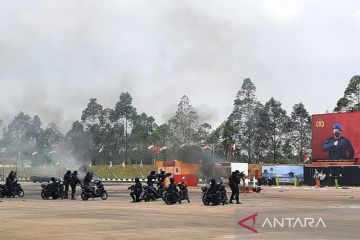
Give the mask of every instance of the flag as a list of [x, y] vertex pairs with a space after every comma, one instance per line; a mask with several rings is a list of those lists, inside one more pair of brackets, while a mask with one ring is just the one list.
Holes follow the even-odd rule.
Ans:
[[150, 144], [152, 145], [148, 146], [148, 150], [150, 150], [154, 148], [155, 147], [154, 144]]
[[160, 148], [160, 151], [166, 150], [170, 147], [168, 146], [164, 146]]
[[141, 160], [140, 164], [140, 168], [143, 168], [143, 164]]
[[153, 147], [152, 152], [153, 156], [154, 155], [160, 152], [160, 148], [158, 147]]
[[231, 147], [229, 147], [227, 151], [227, 155], [229, 156], [233, 156], [233, 148]]
[[211, 149], [210, 145], [208, 144], [206, 144], [203, 149], [208, 150], [206, 149]]
[[103, 151], [104, 147], [103, 145], [102, 145], [98, 152], [101, 153]]

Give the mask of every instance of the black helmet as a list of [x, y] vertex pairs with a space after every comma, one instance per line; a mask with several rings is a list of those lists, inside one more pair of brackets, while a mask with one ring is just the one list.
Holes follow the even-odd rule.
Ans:
[[161, 170], [163, 171], [159, 172], [163, 175], [165, 174], [165, 171]]
[[71, 174], [71, 171], [69, 170], [65, 173], [67, 174]]
[[150, 175], [155, 175], [157, 173], [155, 171], [151, 171]]
[[239, 170], [236, 170], [235, 172], [236, 174], [240, 174]]
[[139, 182], [139, 178], [135, 178], [135, 182]]
[[78, 175], [78, 171], [74, 171], [73, 173], [74, 175]]
[[54, 181], [52, 182], [56, 181], [55, 177], [51, 177], [51, 181]]
[[211, 184], [215, 184], [216, 182], [216, 180], [215, 179], [211, 179], [210, 182]]

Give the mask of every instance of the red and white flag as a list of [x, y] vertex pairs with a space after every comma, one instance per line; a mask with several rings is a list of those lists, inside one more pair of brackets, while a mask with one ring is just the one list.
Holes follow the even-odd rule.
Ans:
[[160, 148], [159, 147], [155, 147], [155, 145], [152, 149], [152, 154], [154, 155], [160, 152]]
[[211, 146], [208, 144], [207, 143], [204, 147], [205, 150], [210, 149], [211, 149]]

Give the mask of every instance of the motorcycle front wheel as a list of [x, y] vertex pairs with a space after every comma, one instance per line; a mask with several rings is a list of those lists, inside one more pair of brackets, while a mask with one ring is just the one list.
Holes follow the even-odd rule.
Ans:
[[88, 200], [89, 197], [88, 197], [86, 193], [82, 192], [81, 195], [81, 199], [85, 201]]
[[206, 196], [203, 196], [202, 200], [203, 204], [207, 206], [210, 205], [210, 202]]
[[44, 193], [46, 192], [41, 192], [41, 195], [42, 199], [47, 200], [50, 198]]
[[17, 195], [22, 198], [23, 196], [24, 198], [24, 192], [21, 188], [21, 190], [19, 190]]
[[102, 201], [103, 200], [107, 200], [108, 196], [107, 192], [103, 192], [101, 196]]

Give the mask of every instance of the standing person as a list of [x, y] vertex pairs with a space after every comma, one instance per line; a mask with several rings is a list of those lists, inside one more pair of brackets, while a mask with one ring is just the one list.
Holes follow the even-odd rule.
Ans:
[[70, 184], [72, 192], [71, 193], [71, 200], [76, 200], [75, 196], [76, 186], [78, 184], [80, 185], [81, 183], [78, 177], [78, 173], [79, 172], [75, 171], [71, 174], [71, 180]]
[[232, 192], [229, 203], [233, 203], [232, 201], [234, 198], [235, 196], [236, 204], [242, 204], [239, 201], [239, 191], [240, 177], [240, 173], [237, 169], [234, 173], [233, 171], [231, 175], [229, 178], [229, 185], [231, 189]]
[[69, 187], [71, 180], [71, 171], [69, 170], [65, 173], [64, 177], [64, 181], [63, 181], [65, 188], [65, 197], [67, 200], [68, 196]]
[[323, 145], [322, 146], [322, 151], [329, 151], [329, 160], [346, 160], [344, 159], [350, 160], [354, 159], [354, 154], [355, 152], [353, 147], [350, 141], [346, 138], [342, 136], [342, 134], [343, 128], [341, 124], [337, 123], [336, 122], [333, 126], [333, 136], [327, 139]]

